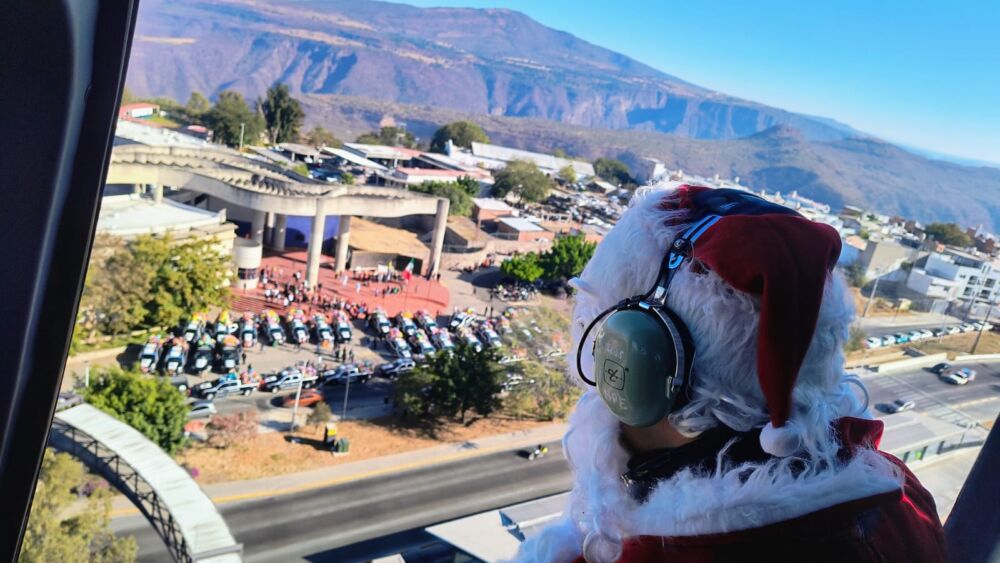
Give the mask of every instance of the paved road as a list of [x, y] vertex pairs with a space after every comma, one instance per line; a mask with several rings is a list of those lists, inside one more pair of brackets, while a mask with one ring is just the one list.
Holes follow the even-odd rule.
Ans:
[[[553, 443], [546, 458], [531, 463], [516, 452], [503, 452], [383, 477], [379, 477], [304, 493], [224, 505], [220, 509], [236, 538], [244, 544], [246, 562], [297, 561], [346, 561], [341, 547], [426, 526], [458, 517], [565, 491], [570, 485], [570, 475], [559, 444]], [[141, 516], [129, 516], [112, 521], [116, 533], [136, 535], [141, 561], [170, 561], [158, 537]], [[371, 547], [365, 557], [378, 556], [380, 543], [370, 542]], [[385, 542], [386, 554], [395, 553], [393, 542]]]
[[934, 374], [925, 369], [896, 373], [866, 375], [863, 380], [869, 390], [872, 409], [877, 415], [884, 416], [876, 407], [881, 403], [888, 403], [896, 399], [913, 400], [916, 404], [916, 411], [957, 424], [969, 422], [985, 423], [993, 421], [1000, 412], [1000, 362], [985, 363], [961, 363], [958, 367], [969, 367], [977, 371], [977, 379], [967, 385], [957, 386], [943, 382]]

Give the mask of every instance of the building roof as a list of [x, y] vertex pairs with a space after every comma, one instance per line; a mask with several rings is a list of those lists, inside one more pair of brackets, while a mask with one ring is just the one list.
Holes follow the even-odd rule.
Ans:
[[408, 160], [419, 156], [423, 153], [418, 150], [401, 147], [397, 147], [357, 143], [344, 143], [344, 148], [359, 155], [369, 159], [377, 159]]
[[297, 143], [289, 143], [287, 142], [278, 144], [278, 146], [281, 150], [304, 156], [315, 158], [319, 158], [322, 156], [320, 151], [310, 146]]
[[115, 145], [134, 143], [150, 146], [169, 146], [189, 148], [221, 148], [202, 139], [170, 129], [159, 127], [124, 119], [118, 119], [115, 133]]
[[419, 184], [426, 181], [455, 182], [461, 177], [468, 176], [465, 172], [460, 171], [403, 167], [398, 167], [385, 171], [379, 171], [378, 174], [388, 180], [413, 185]]
[[513, 211], [513, 208], [505, 202], [501, 200], [493, 198], [473, 198], [473, 204], [479, 209], [495, 211]]
[[585, 176], [595, 176], [592, 163], [558, 157], [551, 155], [485, 143], [471, 142], [471, 151], [474, 156], [505, 161], [522, 160], [530, 161], [549, 172], [556, 172], [568, 165], [572, 167], [577, 174]]
[[498, 222], [503, 223], [515, 231], [524, 232], [542, 232], [546, 230], [536, 223], [519, 217], [503, 217], [498, 219]]
[[366, 168], [383, 171], [388, 169], [381, 164], [368, 159], [353, 152], [339, 148], [324, 147], [320, 151], [340, 158], [353, 164]]
[[354, 249], [362, 251], [405, 256], [423, 259], [429, 254], [429, 248], [412, 232], [383, 225], [357, 217], [353, 217], [350, 224], [349, 246]]
[[[160, 448], [135, 429], [88, 404], [83, 404], [55, 413], [56, 420], [80, 430], [115, 453], [120, 460], [132, 468], [150, 487], [176, 523], [194, 560], [219, 562], [240, 562], [240, 549], [224, 520], [211, 500], [185, 470]], [[224, 552], [214, 557], [206, 554]]]
[[151, 198], [135, 194], [105, 196], [102, 201], [97, 228], [98, 232], [120, 236], [133, 236], [141, 234], [153, 233], [157, 234], [196, 229], [209, 229], [226, 223], [225, 213], [205, 210], [164, 198], [158, 204]]
[[460, 171], [472, 177], [478, 178], [489, 177], [489, 172], [481, 168], [463, 163], [458, 160], [447, 155], [430, 152], [424, 152], [417, 159], [435, 167], [447, 170], [453, 170]]

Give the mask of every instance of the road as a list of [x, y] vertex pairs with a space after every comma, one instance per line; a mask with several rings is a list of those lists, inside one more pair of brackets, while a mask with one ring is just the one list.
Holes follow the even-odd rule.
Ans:
[[918, 329], [928, 329], [932, 330], [935, 328], [957, 326], [963, 323], [955, 322], [943, 323], [937, 322], [935, 323], [926, 323], [884, 326], [873, 326], [865, 328], [865, 333], [871, 336], [876, 336], [881, 337], [887, 335], [901, 333], [906, 333]]
[[[552, 443], [549, 456], [532, 462], [515, 452], [503, 452], [297, 494], [224, 505], [219, 508], [236, 538], [244, 544], [246, 562], [292, 561], [306, 559], [313, 562], [351, 560], [342, 547], [385, 536], [395, 537], [398, 541], [367, 542], [362, 554], [357, 547], [350, 556], [361, 560], [397, 552], [403, 543], [412, 542], [418, 528], [463, 516], [561, 492], [569, 489], [570, 475], [559, 444]], [[141, 516], [130, 516], [113, 520], [116, 534], [133, 534], [138, 541], [140, 561], [158, 562], [170, 560], [160, 540]]]
[[896, 373], [878, 374], [862, 377], [870, 393], [870, 402], [876, 415], [884, 416], [876, 407], [881, 403], [889, 403], [896, 399], [913, 400], [916, 404], [915, 411], [958, 424], [969, 422], [984, 423], [993, 421], [1000, 410], [1000, 362], [984, 363], [961, 363], [957, 367], [968, 367], [977, 371], [977, 379], [964, 386], [951, 385], [940, 380], [936, 375], [925, 369]]

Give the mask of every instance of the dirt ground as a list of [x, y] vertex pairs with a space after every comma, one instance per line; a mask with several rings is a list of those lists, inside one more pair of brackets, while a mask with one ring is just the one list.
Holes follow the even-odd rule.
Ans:
[[301, 441], [296, 443], [287, 440], [285, 433], [273, 432], [259, 435], [246, 443], [220, 449], [197, 443], [177, 456], [177, 461], [186, 467], [197, 469], [197, 481], [205, 484], [228, 481], [253, 479], [296, 472], [437, 446], [447, 443], [459, 443], [473, 439], [514, 432], [551, 424], [547, 422], [493, 417], [479, 420], [467, 425], [451, 422], [440, 428], [435, 439], [422, 430], [398, 426], [393, 419], [380, 419], [365, 421], [350, 421], [338, 424], [338, 435], [349, 439], [351, 444], [350, 456], [335, 457], [322, 447], [322, 432], [320, 426], [307, 426], [292, 434]]
[[[914, 347], [928, 354], [944, 352], [949, 353], [949, 357], [962, 354], [969, 354], [977, 335], [976, 331], [940, 339], [917, 343]], [[984, 331], [975, 354], [993, 354], [1000, 353], [1000, 334], [990, 331]]]

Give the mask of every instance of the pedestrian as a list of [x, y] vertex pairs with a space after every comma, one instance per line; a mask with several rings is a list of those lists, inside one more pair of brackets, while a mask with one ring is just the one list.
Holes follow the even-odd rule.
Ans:
[[244, 351], [242, 352], [241, 353], [241, 363], [245, 364], [247, 360], [247, 355], [245, 351]]
[[354, 364], [355, 356], [353, 349], [350, 349], [349, 352], [349, 361]]

